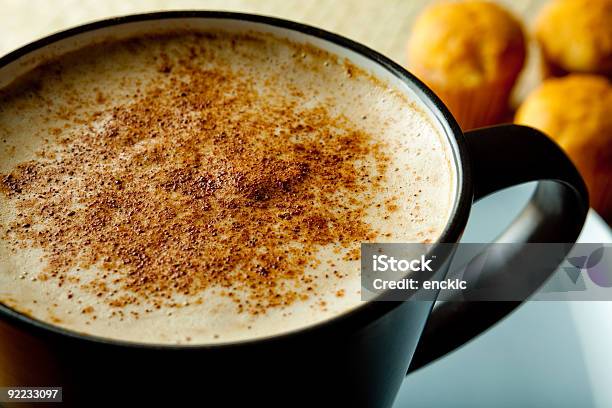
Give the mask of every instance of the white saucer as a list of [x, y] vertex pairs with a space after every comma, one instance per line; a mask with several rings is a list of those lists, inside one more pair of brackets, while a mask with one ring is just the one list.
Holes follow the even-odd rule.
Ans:
[[[473, 341], [442, 359], [410, 375], [405, 380], [393, 408], [408, 407], [588, 407], [612, 407], [612, 388], [609, 383], [612, 367], [612, 302], [531, 301], [523, 305], [503, 321]], [[504, 191], [477, 204], [474, 209], [463, 241], [489, 242], [503, 229], [518, 212], [533, 190], [532, 184]], [[592, 210], [579, 240], [583, 242], [612, 242], [610, 227]]]

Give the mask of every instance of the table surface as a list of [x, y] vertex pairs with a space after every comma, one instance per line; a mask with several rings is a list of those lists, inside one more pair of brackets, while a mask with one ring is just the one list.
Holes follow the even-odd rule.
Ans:
[[[405, 64], [405, 47], [413, 20], [431, 0], [153, 0], [27, 0], [0, 0], [0, 55], [24, 44], [53, 32], [94, 20], [120, 15], [165, 10], [192, 9], [225, 10], [246, 12], [276, 16], [309, 24], [335, 32], [362, 43], [382, 53], [401, 64]], [[546, 0], [497, 0], [522, 17], [528, 29], [536, 14]], [[532, 44], [528, 66], [517, 88], [517, 100], [538, 82], [538, 53]]]
[[[346, 36], [363, 43], [383, 53], [401, 63], [404, 62], [404, 48], [413, 19], [430, 0], [260, 0], [107, 0], [103, 1], [95, 0], [0, 0], [0, 32], [0, 55], [18, 46], [52, 32], [89, 21], [119, 15], [159, 10], [196, 9], [229, 10], [271, 15], [311, 24]], [[524, 18], [529, 25], [537, 11], [546, 0], [505, 0], [499, 1]]]

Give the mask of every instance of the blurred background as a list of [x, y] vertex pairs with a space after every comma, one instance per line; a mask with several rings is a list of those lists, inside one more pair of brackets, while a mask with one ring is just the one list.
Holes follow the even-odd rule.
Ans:
[[[4, 54], [17, 47], [52, 32], [93, 20], [127, 14], [158, 10], [197, 9], [229, 10], [271, 15], [311, 24], [343, 35], [369, 46], [401, 63], [405, 63], [405, 47], [413, 20], [420, 11], [432, 1], [426, 0], [383, 0], [379, 1], [361, 0], [168, 0], [56, 0], [52, 1], [40, 0], [0, 0], [0, 29], [0, 54]], [[541, 0], [507, 0], [500, 2], [527, 19], [531, 18], [545, 1]]]
[[[163, 10], [200, 9], [236, 11], [274, 16], [310, 24], [348, 37], [372, 48], [406, 67], [406, 46], [413, 22], [422, 10], [437, 0], [228, 0], [53, 0], [0, 0], [0, 56], [20, 46], [53, 32], [91, 21], [121, 15]], [[498, 0], [497, 2], [523, 18], [530, 25], [546, 0]], [[533, 52], [529, 64], [534, 69], [526, 69], [517, 91], [519, 95], [524, 95], [538, 81], [537, 52]]]

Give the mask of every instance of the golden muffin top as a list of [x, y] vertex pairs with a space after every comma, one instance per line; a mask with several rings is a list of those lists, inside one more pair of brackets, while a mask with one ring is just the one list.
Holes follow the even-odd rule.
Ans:
[[446, 1], [429, 6], [416, 20], [408, 46], [408, 58], [411, 68], [429, 82], [441, 84], [452, 84], [459, 87], [472, 87], [487, 82], [493, 82], [510, 77], [515, 77], [522, 67], [525, 57], [525, 40], [521, 24], [512, 14], [496, 4], [486, 1], [450, 2]]
[[572, 72], [597, 73], [612, 75], [612, 0], [556, 0], [551, 2], [542, 9], [536, 21], [536, 37], [540, 44], [545, 57], [563, 69]]
[[562, 147], [570, 157], [582, 175], [589, 189], [591, 205], [605, 217], [612, 217], [612, 204], [610, 192], [610, 175], [612, 171], [612, 86], [606, 77], [586, 74], [571, 74], [564, 77], [545, 80], [540, 87], [533, 92], [518, 109], [515, 120], [518, 123], [528, 125], [539, 129], [546, 133]]
[[606, 77], [584, 74], [571, 74], [566, 77], [547, 79], [536, 90], [532, 92], [519, 108], [516, 115], [516, 121], [542, 130], [558, 142], [563, 147], [570, 148], [587, 143], [594, 148], [612, 142], [612, 87]]

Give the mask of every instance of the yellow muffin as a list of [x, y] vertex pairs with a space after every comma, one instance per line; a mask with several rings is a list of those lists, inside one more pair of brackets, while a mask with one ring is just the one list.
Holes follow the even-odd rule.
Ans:
[[517, 111], [515, 122], [537, 128], [549, 135], [553, 139], [567, 152], [586, 181], [591, 198], [591, 204], [608, 222], [612, 220], [612, 86], [606, 77], [582, 74], [571, 74], [565, 77], [545, 80], [540, 87], [530, 94]]
[[536, 36], [542, 51], [545, 76], [558, 76], [570, 72], [602, 74], [608, 77], [612, 76], [612, 0], [554, 0], [545, 6], [540, 13], [536, 21]]
[[433, 89], [449, 108], [464, 129], [468, 129], [492, 124], [500, 120], [507, 111], [509, 97], [513, 86], [523, 66], [526, 54], [524, 36], [522, 26], [514, 16], [498, 5], [485, 1], [438, 2], [425, 10], [416, 20], [407, 48], [409, 69]]

